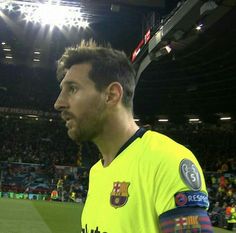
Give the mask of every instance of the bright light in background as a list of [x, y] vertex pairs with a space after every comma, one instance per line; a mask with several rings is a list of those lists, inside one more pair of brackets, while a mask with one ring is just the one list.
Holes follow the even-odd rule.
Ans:
[[[35, 22], [35, 21], [37, 22], [34, 15], [37, 8], [34, 6], [32, 6], [22, 5], [19, 10], [20, 10], [21, 13], [22, 14], [23, 20], [25, 20], [27, 22]], [[23, 11], [21, 11], [22, 10], [23, 8]]]
[[191, 118], [190, 117], [189, 122], [199, 122], [200, 121], [199, 118]]
[[5, 56], [6, 59], [13, 59], [13, 57], [11, 56]]
[[21, 5], [19, 6], [19, 10], [22, 14], [26, 14], [29, 10], [28, 8], [30, 8], [25, 6], [26, 5]]
[[86, 28], [90, 25], [89, 24], [88, 21], [82, 20], [78, 21], [77, 22], [75, 21], [76, 24], [81, 27]]
[[172, 49], [171, 48], [168, 44], [167, 46], [165, 46], [166, 51], [169, 53], [170, 53]]
[[39, 116], [35, 115], [29, 114], [27, 116], [31, 118], [37, 118]]
[[11, 51], [11, 49], [9, 48], [5, 48], [2, 50], [7, 51]]
[[44, 3], [35, 3], [35, 1], [18, 1], [4, 2], [4, 3], [0, 1], [0, 9], [11, 11], [15, 11], [20, 12], [22, 19], [28, 22], [38, 23], [44, 25], [48, 25], [55, 26], [61, 28], [64, 26], [69, 27], [81, 27], [85, 28], [89, 26], [89, 22], [84, 18], [81, 12], [81, 8], [79, 7], [65, 5], [61, 5], [59, 1], [53, 1], [51, 0]]
[[202, 29], [203, 25], [204, 24], [199, 24], [196, 28], [196, 30], [200, 31]]
[[40, 59], [33, 59], [34, 62], [40, 62]]
[[0, 0], [0, 9], [6, 9], [8, 4], [8, 2], [4, 1], [2, 1]]
[[14, 10], [14, 5], [13, 7], [12, 1], [6, 0], [0, 0], [0, 9], [6, 10], [10, 12]]
[[6, 45], [6, 43], [4, 42], [0, 43], [3, 45]]
[[231, 120], [231, 117], [221, 117], [220, 120]]
[[12, 9], [14, 9], [12, 4], [8, 4], [5, 8], [10, 12], [14, 10]]
[[49, 3], [45, 4], [41, 4], [36, 10], [34, 14], [34, 19], [35, 17], [36, 22], [40, 22], [41, 24], [56, 25], [62, 25], [65, 18], [68, 13], [68, 9], [62, 6], [54, 5], [53, 5]]
[[168, 122], [168, 119], [158, 119], [159, 122]]

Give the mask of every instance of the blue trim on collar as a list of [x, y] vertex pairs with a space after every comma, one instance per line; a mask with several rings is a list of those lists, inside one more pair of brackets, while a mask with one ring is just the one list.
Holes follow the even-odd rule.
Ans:
[[115, 158], [123, 151], [134, 141], [138, 138], [142, 138], [142, 136], [148, 131], [144, 128], [139, 128], [132, 137], [128, 139], [125, 143], [119, 150], [115, 157]]

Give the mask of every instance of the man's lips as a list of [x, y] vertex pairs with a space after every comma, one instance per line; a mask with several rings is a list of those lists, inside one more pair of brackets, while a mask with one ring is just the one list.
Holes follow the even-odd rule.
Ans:
[[70, 116], [72, 115], [66, 114], [62, 112], [61, 114], [61, 118], [65, 121], [67, 122], [68, 121], [72, 119], [74, 117]]
[[68, 119], [67, 121], [66, 119], [66, 126], [67, 128], [71, 128], [72, 126], [72, 119]]

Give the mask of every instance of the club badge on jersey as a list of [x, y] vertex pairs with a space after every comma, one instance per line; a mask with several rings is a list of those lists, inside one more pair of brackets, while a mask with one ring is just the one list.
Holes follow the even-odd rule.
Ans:
[[118, 208], [124, 206], [127, 202], [129, 197], [128, 190], [130, 183], [131, 182], [118, 182], [118, 181], [113, 183], [113, 188], [110, 197], [110, 203], [113, 207]]
[[199, 191], [201, 188], [201, 181], [200, 174], [197, 168], [193, 162], [191, 160], [187, 159], [183, 159], [180, 164], [180, 173], [181, 177], [184, 182], [191, 190], [195, 191]]

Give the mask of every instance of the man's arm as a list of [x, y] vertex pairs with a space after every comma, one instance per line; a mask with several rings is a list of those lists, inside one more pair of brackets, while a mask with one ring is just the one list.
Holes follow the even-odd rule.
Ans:
[[162, 214], [161, 215], [159, 219], [160, 223], [160, 229], [162, 233], [172, 233], [181, 232], [196, 233], [200, 232], [209, 233], [213, 233], [213, 231], [211, 223], [208, 215], [206, 210], [202, 208], [196, 207], [182, 207], [180, 208], [176, 208], [168, 211]]

